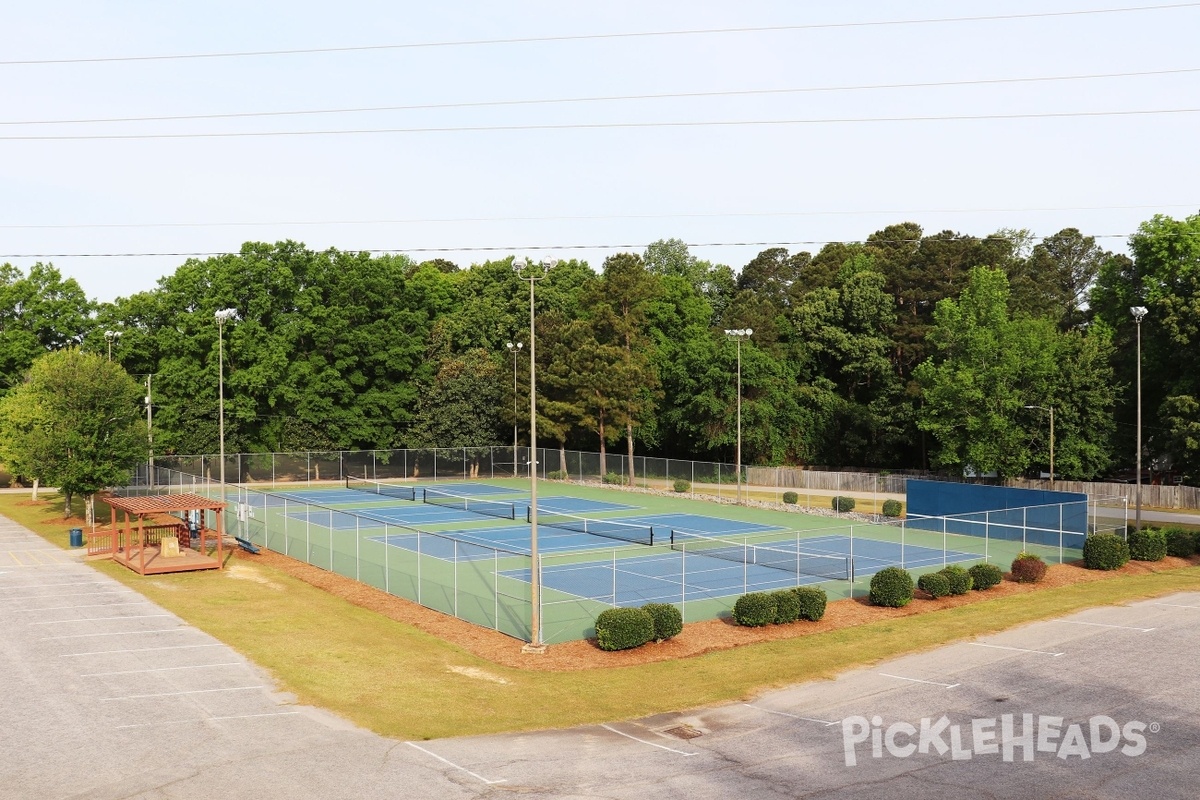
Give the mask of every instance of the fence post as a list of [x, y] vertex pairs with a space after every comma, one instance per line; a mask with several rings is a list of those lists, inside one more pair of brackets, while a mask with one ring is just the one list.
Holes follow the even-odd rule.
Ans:
[[945, 567], [947, 562], [947, 518], [943, 515], [943, 567]]
[[1026, 507], [1022, 509], [1023, 513], [1022, 536], [1022, 552], [1027, 552], [1027, 518], [1028, 508]]
[[388, 524], [384, 523], [384, 540], [385, 566], [385, 592], [390, 594], [390, 557], [389, 553], [390, 549], [388, 528]]
[[[686, 580], [687, 576], [686, 571], [686, 544], [684, 544], [680, 553], [681, 565], [681, 615], [683, 623], [687, 621], [686, 612], [686, 592], [687, 584]], [[693, 478], [694, 476], [694, 461], [693, 463]]]
[[990, 511], [985, 511], [985, 564], [988, 560], [990, 532]]

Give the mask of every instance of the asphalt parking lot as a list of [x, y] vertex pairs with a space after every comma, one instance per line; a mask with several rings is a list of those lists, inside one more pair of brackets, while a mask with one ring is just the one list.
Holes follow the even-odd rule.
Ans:
[[383, 739], [279, 693], [269, 676], [234, 651], [27, 531], [0, 517], [0, 796], [14, 800], [68, 798], [432, 798], [528, 796], [562, 798], [886, 797], [1193, 798], [1200, 783], [1200, 690], [1194, 655], [1200, 651], [1200, 593], [1180, 594], [1125, 606], [1098, 608], [857, 670], [830, 681], [788, 687], [742, 703], [566, 730], [414, 742]]

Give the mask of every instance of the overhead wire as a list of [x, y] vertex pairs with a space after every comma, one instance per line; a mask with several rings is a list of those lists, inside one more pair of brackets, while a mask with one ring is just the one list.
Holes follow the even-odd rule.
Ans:
[[920, 209], [830, 210], [742, 212], [691, 212], [669, 213], [517, 216], [442, 217], [353, 220], [292, 220], [130, 223], [54, 223], [42, 224], [0, 223], [0, 230], [122, 229], [237, 227], [258, 227], [423, 224], [456, 224], [471, 223], [685, 219], [801, 217], [818, 216], [855, 216], [939, 214], [1077, 212], [1084, 211], [1139, 210], [1175, 208], [1200, 208], [1200, 203], [1176, 203], [1171, 204], [1114, 205], [1094, 206], [951, 208]]
[[[394, 255], [410, 253], [452, 253], [495, 252], [516, 253], [533, 251], [634, 250], [644, 249], [649, 243], [566, 244], [550, 245], [502, 245], [382, 248], [349, 248], [338, 251], [346, 253], [366, 253], [374, 255]], [[802, 246], [898, 244], [918, 244], [930, 237], [901, 239], [814, 240], [690, 242], [683, 243], [690, 248], [731, 247], [789, 247]], [[101, 253], [0, 253], [0, 258], [126, 258], [159, 257], [206, 258], [241, 255], [240, 251], [197, 251], [193, 252], [125, 252]], [[999, 241], [1045, 241], [1046, 236], [1019, 237], [990, 235], [981, 237], [965, 235], [961, 239], [978, 242]], [[1115, 234], [1089, 234], [1090, 239], [1124, 239], [1134, 235], [1129, 233]], [[1175, 236], [1200, 236], [1190, 232], [1177, 232]]]
[[196, 132], [190, 133], [24, 135], [0, 135], [0, 141], [167, 140], [288, 137], [475, 132], [641, 129], [656, 128], [746, 127], [880, 123], [1019, 120], [1038, 119], [1122, 117], [1180, 115], [1200, 112], [1200, 108], [1170, 108], [1162, 109], [1024, 113], [943, 115], [890, 117], [680, 121], [567, 123], [445, 126], [329, 130]]
[[262, 57], [318, 54], [544, 43], [553, 43], [644, 38], [782, 32], [1007, 21], [1031, 19], [1062, 18], [1188, 9], [1200, 7], [1200, 3], [1192, 2], [1077, 10], [890, 20], [878, 20], [762, 26], [751, 26], [582, 34], [571, 34], [421, 42], [333, 47], [324, 47], [129, 56], [105, 56], [74, 58], [14, 59], [0, 60], [0, 66], [32, 66]]
[[1200, 67], [1125, 72], [960, 80], [802, 87], [654, 93], [577, 97], [543, 98], [372, 106], [344, 108], [194, 114], [37, 120], [0, 120], [0, 126], [103, 124], [264, 118], [459, 109], [655, 100], [766, 96], [793, 94], [938, 88], [1154, 77], [1200, 73]]

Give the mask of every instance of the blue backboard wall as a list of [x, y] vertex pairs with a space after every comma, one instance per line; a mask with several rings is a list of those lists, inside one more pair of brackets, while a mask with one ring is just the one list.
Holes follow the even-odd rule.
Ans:
[[1002, 518], [1009, 524], [1018, 524], [1026, 527], [1086, 535], [1088, 519], [1087, 494], [1079, 493], [909, 479], [907, 483], [907, 503], [906, 514], [912, 527], [933, 527], [922, 523], [921, 517], [949, 517], [976, 515], [973, 519], [979, 520], [986, 516], [981, 513], [1025, 508], [1018, 521], [1015, 515], [992, 515], [993, 518]]

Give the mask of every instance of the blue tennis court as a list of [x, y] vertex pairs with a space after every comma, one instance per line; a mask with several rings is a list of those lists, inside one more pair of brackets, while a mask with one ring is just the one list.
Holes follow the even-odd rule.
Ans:
[[621, 517], [622, 521], [639, 524], [653, 525], [656, 530], [660, 528], [715, 535], [727, 535], [746, 534], [780, 530], [778, 527], [748, 522], [688, 513], [674, 513], [629, 517]]
[[[482, 521], [493, 515], [508, 520], [507, 512], [510, 506], [516, 521], [524, 520], [528, 506], [528, 498], [485, 504], [495, 515], [432, 504], [398, 501], [385, 505], [359, 506], [342, 513], [327, 510], [288, 512], [288, 518], [329, 527], [331, 521], [334, 530], [351, 530], [370, 526], [357, 519], [354, 515], [361, 515], [371, 520], [404, 525], [436, 525]], [[551, 496], [539, 500], [539, 510], [547, 512], [577, 513], [631, 510], [633, 506], [565, 496]], [[500, 531], [510, 532], [523, 530], [524, 548], [529, 549], [530, 530], [528, 525], [516, 526], [511, 525], [505, 528], [441, 532], [446, 535], [464, 538], [470, 535], [476, 542], [494, 535], [493, 542], [506, 542], [512, 537]], [[354, 492], [361, 502], [362, 493]]]
[[[658, 549], [644, 556], [606, 559], [606, 561], [543, 565], [543, 586], [563, 593], [619, 606], [638, 605], [647, 602], [677, 603], [726, 597], [753, 591], [767, 591], [845, 579], [850, 561], [850, 537], [831, 536], [820, 539], [802, 540], [798, 551], [794, 542], [775, 543], [755, 548], [749, 545], [740, 554], [737, 547], [718, 549], [728, 551], [724, 557], [714, 557], [712, 546], [697, 536], [695, 549], [669, 550]], [[980, 561], [981, 555], [916, 546], [901, 546], [895, 543], [857, 539], [854, 543], [853, 572], [856, 580], [864, 580], [885, 567], [903, 564], [908, 569], [936, 568], [951, 563]], [[529, 569], [503, 572], [505, 576], [529, 582]]]
[[[488, 548], [496, 548], [515, 554], [529, 555], [531, 548], [531, 526], [526, 524], [505, 526], [441, 532], [437, 535], [425, 535], [421, 537], [421, 553], [448, 560], [464, 559], [463, 552], [455, 546], [456, 541]], [[619, 547], [641, 547], [636, 544], [591, 534], [571, 532], [539, 527], [539, 552], [543, 554], [574, 552], [603, 549], [608, 550]], [[412, 534], [390, 534], [368, 538], [394, 546], [414, 550], [417, 546], [417, 537]], [[491, 557], [490, 552], [483, 557]]]

